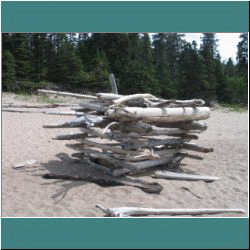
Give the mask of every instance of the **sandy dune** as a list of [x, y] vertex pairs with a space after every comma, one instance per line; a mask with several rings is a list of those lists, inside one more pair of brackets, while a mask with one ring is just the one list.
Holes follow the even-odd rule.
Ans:
[[[220, 180], [210, 183], [199, 181], [182, 181], [155, 179], [148, 177], [142, 177], [146, 180], [159, 182], [164, 188], [160, 194], [148, 194], [135, 187], [124, 186], [102, 187], [93, 183], [74, 181], [50, 180], [43, 179], [42, 175], [46, 173], [69, 174], [79, 175], [92, 171], [87, 164], [80, 163], [73, 160], [62, 158], [63, 154], [71, 155], [74, 151], [66, 147], [64, 141], [57, 141], [50, 139], [58, 134], [72, 132], [72, 129], [44, 129], [41, 125], [56, 123], [69, 120], [74, 117], [70, 116], [49, 115], [38, 113], [18, 113], [2, 112], [2, 217], [101, 217], [105, 214], [94, 206], [99, 203], [107, 207], [131, 206], [140, 207], [163, 208], [241, 208], [247, 212], [241, 215], [231, 214], [215, 215], [219, 217], [248, 217], [248, 113], [226, 112], [220, 109], [212, 111], [211, 117], [207, 120], [208, 130], [200, 135], [199, 144], [214, 147], [214, 152], [207, 154], [203, 154], [205, 160], [201, 161], [184, 159], [182, 166], [183, 170], [198, 174], [217, 176]], [[33, 159], [39, 161], [35, 166], [16, 169], [12, 168], [14, 164], [24, 162]], [[7, 102], [3, 98], [2, 103]]]

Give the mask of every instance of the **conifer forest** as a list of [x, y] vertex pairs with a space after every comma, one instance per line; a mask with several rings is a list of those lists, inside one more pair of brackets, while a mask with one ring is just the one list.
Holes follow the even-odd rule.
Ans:
[[148, 33], [2, 33], [2, 91], [18, 93], [36, 93], [36, 90], [41, 88], [79, 93], [111, 92], [111, 85], [109, 79], [110, 73], [114, 73], [119, 94], [150, 93], [158, 97], [169, 99], [184, 99], [201, 98], [208, 102], [215, 101], [219, 103], [238, 104], [247, 105], [248, 101], [248, 33], [241, 33], [237, 48], [236, 63], [230, 58], [222, 62], [218, 49], [218, 41], [215, 33], [202, 33], [201, 42], [199, 48], [195, 40], [191, 43], [187, 42], [184, 35], [179, 33], [153, 33], [152, 40]]

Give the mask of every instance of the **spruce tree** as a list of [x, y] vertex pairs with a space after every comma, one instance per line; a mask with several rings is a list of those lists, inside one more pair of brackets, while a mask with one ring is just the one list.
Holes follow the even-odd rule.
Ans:
[[2, 90], [5, 91], [16, 91], [17, 89], [16, 80], [15, 63], [13, 54], [8, 50], [4, 50], [2, 56]]

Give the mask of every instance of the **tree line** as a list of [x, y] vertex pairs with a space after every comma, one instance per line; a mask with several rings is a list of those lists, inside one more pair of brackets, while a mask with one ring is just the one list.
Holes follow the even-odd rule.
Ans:
[[154, 33], [151, 40], [148, 33], [2, 33], [2, 91], [27, 92], [34, 91], [38, 88], [48, 88], [82, 93], [91, 92], [111, 92], [109, 77], [110, 73], [114, 73], [116, 80], [119, 94], [151, 93], [159, 97], [169, 99], [180, 98], [178, 99], [201, 98], [207, 101], [215, 100], [221, 103], [242, 103], [247, 104], [248, 100], [248, 33], [242, 33], [237, 48], [237, 63], [233, 62], [231, 58], [222, 62], [217, 47], [216, 33], [202, 33], [200, 49], [194, 40], [192, 43], [187, 42], [183, 34], [175, 33]]

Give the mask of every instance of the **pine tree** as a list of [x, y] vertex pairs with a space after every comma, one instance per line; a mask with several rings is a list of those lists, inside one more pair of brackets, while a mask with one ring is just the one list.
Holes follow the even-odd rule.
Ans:
[[203, 37], [201, 38], [202, 44], [201, 43], [200, 53], [203, 57], [203, 62], [205, 66], [206, 70], [206, 74], [204, 82], [205, 89], [204, 90], [204, 94], [206, 101], [210, 101], [216, 98], [216, 86], [215, 65], [215, 59], [214, 61], [217, 51], [217, 41], [218, 41], [215, 37], [215, 33], [203, 33]]
[[14, 57], [10, 51], [9, 50], [5, 50], [4, 52], [3, 50], [2, 61], [2, 90], [5, 91], [15, 91], [17, 90], [16, 79], [15, 64]]
[[13, 50], [11, 51], [14, 56], [15, 60], [15, 68], [17, 80], [22, 81], [26, 81], [30, 79], [31, 67], [32, 67], [31, 58], [31, 50], [29, 41], [28, 36], [28, 34], [24, 33], [14, 33], [12, 36], [12, 40]]
[[204, 71], [204, 66], [202, 63], [202, 59], [199, 54], [197, 50], [197, 44], [193, 41], [192, 45], [189, 43], [185, 43], [183, 50], [180, 55], [179, 63], [178, 82], [178, 96], [181, 100], [182, 99], [203, 98]]
[[31, 48], [32, 58], [32, 65], [33, 65], [32, 69], [31, 76], [34, 81], [40, 81], [45, 80], [45, 78], [47, 70], [47, 33], [34, 33], [30, 35]]
[[238, 64], [237, 62], [238, 74], [240, 74], [247, 75], [248, 71], [248, 33], [242, 33], [240, 36], [240, 37], [242, 40], [238, 43], [237, 47], [238, 49], [237, 54], [237, 58]]
[[227, 62], [224, 67], [225, 67], [225, 75], [229, 77], [235, 77], [236, 73], [236, 68], [231, 58], [229, 58]]

